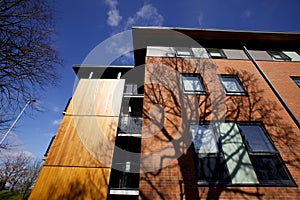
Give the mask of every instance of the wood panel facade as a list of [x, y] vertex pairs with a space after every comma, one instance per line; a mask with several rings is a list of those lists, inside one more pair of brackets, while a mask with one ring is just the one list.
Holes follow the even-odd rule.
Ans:
[[105, 199], [108, 192], [108, 185], [112, 162], [113, 153], [122, 99], [125, 80], [99, 79], [81, 79], [79, 82], [75, 92], [66, 112], [63, 120], [47, 157], [45, 163], [30, 197], [30, 199], [73, 199], [72, 196], [81, 199]]

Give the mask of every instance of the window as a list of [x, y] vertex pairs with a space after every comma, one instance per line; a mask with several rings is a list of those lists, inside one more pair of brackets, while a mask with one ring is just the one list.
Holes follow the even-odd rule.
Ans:
[[214, 48], [207, 48], [207, 50], [211, 58], [226, 58], [226, 56], [223, 51], [222, 49]]
[[300, 77], [291, 77], [293, 80], [298, 86], [299, 88], [300, 86]]
[[287, 56], [287, 55], [280, 51], [268, 51], [268, 52], [271, 56], [273, 60], [284, 61], [291, 61], [291, 58]]
[[260, 124], [239, 124], [239, 127], [244, 138], [246, 145], [250, 158], [252, 164], [258, 180], [261, 185], [267, 184], [278, 185], [287, 185], [291, 184], [291, 179], [289, 174], [281, 159], [278, 151], [277, 151], [263, 126]]
[[184, 93], [203, 94], [205, 93], [205, 88], [203, 84], [201, 76], [197, 74], [183, 74], [181, 75], [183, 87], [184, 91]]
[[284, 54], [288, 56], [291, 60], [292, 61], [300, 61], [300, 57], [299, 53], [298, 53], [294, 51], [282, 51]]
[[126, 83], [124, 87], [125, 87], [124, 90], [124, 94], [129, 95], [137, 95], [138, 93], [137, 84], [133, 83]]
[[198, 125], [190, 124], [190, 132], [193, 138], [194, 150], [198, 180], [198, 185], [249, 185], [272, 186], [296, 186], [292, 178], [284, 164], [279, 154], [265, 129], [261, 123], [245, 123], [223, 122], [211, 122], [210, 124], [204, 123]]
[[186, 47], [176, 47], [176, 56], [179, 57], [193, 57], [193, 53], [191, 49]]
[[240, 81], [237, 76], [229, 75], [221, 75], [221, 81], [224, 88], [226, 92], [226, 94], [231, 95], [245, 95], [246, 93]]
[[198, 183], [201, 185], [222, 184], [227, 184], [230, 182], [230, 178], [225, 162], [222, 152], [219, 148], [217, 135], [215, 133], [212, 126], [208, 124], [203, 124], [199, 125], [190, 125], [190, 131], [192, 135], [193, 139], [197, 170]]

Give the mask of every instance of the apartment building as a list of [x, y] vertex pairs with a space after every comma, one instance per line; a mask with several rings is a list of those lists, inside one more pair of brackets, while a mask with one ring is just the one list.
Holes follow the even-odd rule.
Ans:
[[79, 81], [77, 88], [64, 113], [64, 119], [46, 157], [44, 165], [30, 198], [35, 199], [218, 199], [269, 199], [296, 198], [300, 196], [299, 184], [300, 178], [299, 156], [300, 148], [299, 130], [300, 108], [300, 33], [286, 33], [194, 29], [155, 27], [132, 27], [135, 66], [123, 66], [79, 65], [73, 67]]

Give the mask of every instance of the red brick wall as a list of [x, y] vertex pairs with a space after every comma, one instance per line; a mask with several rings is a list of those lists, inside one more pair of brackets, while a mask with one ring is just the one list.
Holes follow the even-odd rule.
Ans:
[[259, 61], [258, 63], [270, 80], [276, 89], [284, 99], [284, 100], [288, 105], [297, 118], [300, 119], [300, 89], [290, 77], [291, 76], [296, 76], [300, 77], [300, 62], [273, 62]]
[[[300, 196], [299, 188], [283, 187], [198, 187], [191, 143], [188, 127], [190, 121], [199, 119], [204, 120], [218, 119], [240, 121], [262, 121], [266, 127], [270, 135], [296, 182], [300, 182], [299, 155], [300, 149], [299, 130], [295, 125], [276, 97], [260, 75], [253, 64], [249, 61], [197, 59], [159, 58], [148, 57], [146, 61], [144, 109], [141, 166], [140, 189], [140, 199], [194, 199], [211, 198], [272, 199], [276, 198], [281, 199], [287, 197], [296, 198]], [[208, 95], [189, 95], [183, 94], [180, 78], [180, 73], [195, 73], [200, 73], [208, 90]], [[248, 93], [248, 96], [225, 96], [219, 81], [218, 74], [234, 74], [238, 75]]]

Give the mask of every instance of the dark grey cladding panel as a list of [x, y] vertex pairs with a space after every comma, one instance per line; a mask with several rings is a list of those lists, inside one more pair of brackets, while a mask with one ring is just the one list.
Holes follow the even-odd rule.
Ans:
[[273, 60], [271, 56], [265, 51], [251, 50], [249, 50], [250, 53], [252, 57], [256, 60]]
[[248, 58], [244, 51], [243, 50], [233, 49], [223, 49], [224, 52], [228, 60], [229, 59], [236, 59], [247, 60]]
[[79, 79], [89, 79], [87, 78], [96, 79], [117, 79], [119, 73], [121, 72], [121, 76], [125, 74], [132, 69], [133, 69], [133, 66], [96, 66], [90, 65], [92, 66], [86, 65], [76, 65], [72, 67]]

